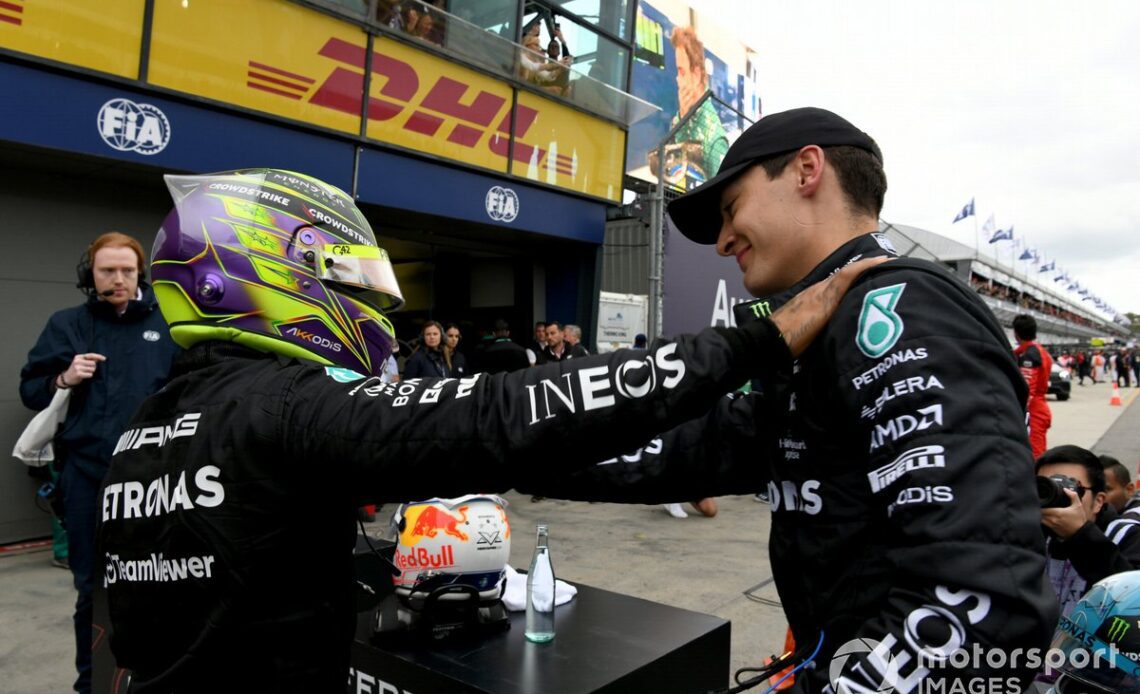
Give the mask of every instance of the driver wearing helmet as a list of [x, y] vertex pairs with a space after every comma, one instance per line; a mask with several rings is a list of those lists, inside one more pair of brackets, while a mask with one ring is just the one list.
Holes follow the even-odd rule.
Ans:
[[[318, 692], [343, 691], [354, 624], [352, 555], [355, 509], [364, 504], [461, 495], [473, 489], [495, 492], [512, 488], [542, 449], [544, 475], [556, 476], [626, 450], [654, 433], [697, 416], [749, 377], [790, 373], [792, 355], [801, 353], [858, 274], [876, 261], [854, 265], [806, 292], [768, 320], [655, 343], [646, 351], [624, 350], [516, 372], [457, 379], [411, 379], [387, 384], [380, 374], [396, 340], [386, 313], [403, 302], [389, 259], [350, 195], [306, 175], [266, 169], [166, 178], [175, 205], [154, 241], [152, 272], [155, 292], [173, 339], [186, 349], [166, 387], [143, 403], [118, 441], [101, 494], [98, 534], [112, 627], [111, 648], [120, 666], [133, 670], [132, 692], [273, 691]], [[452, 556], [435, 554], [440, 566]]]
[[1140, 694], [1140, 571], [1129, 571], [1110, 576], [1095, 584], [1076, 604], [1068, 615], [1061, 618], [1055, 633], [1048, 660], [1057, 661], [1059, 676], [1048, 694]]

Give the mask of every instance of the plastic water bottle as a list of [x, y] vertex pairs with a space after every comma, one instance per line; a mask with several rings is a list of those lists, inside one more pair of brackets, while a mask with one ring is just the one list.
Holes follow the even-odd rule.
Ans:
[[538, 525], [535, 551], [530, 564], [527, 579], [527, 593], [525, 638], [531, 642], [542, 643], [551, 641], [555, 635], [555, 577], [550, 556], [548, 542], [548, 525]]

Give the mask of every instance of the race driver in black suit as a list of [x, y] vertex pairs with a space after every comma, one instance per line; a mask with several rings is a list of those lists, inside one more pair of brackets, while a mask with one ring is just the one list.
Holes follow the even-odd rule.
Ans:
[[[772, 515], [769, 553], [780, 600], [803, 657], [815, 656], [794, 678], [800, 692], [1020, 691], [1038, 669], [1058, 618], [1057, 599], [1045, 579], [1044, 545], [1025, 420], [1027, 390], [1001, 327], [979, 297], [956, 277], [932, 262], [901, 258], [866, 272], [843, 300], [834, 318], [797, 362], [790, 383], [761, 378], [761, 392], [727, 398], [712, 413], [564, 481], [534, 483], [526, 492], [580, 499], [655, 502], [751, 491], [747, 473], [763, 467]], [[881, 150], [872, 138], [838, 115], [816, 107], [767, 115], [741, 135], [727, 153], [718, 176], [668, 205], [680, 233], [738, 261], [746, 288], [758, 299], [735, 307], [738, 325], [767, 316], [810, 285], [863, 258], [899, 255], [886, 236], [876, 231], [886, 189]], [[708, 458], [719, 462], [718, 474], [701, 477], [691, 466]], [[1038, 649], [1036, 667], [1028, 649]]]

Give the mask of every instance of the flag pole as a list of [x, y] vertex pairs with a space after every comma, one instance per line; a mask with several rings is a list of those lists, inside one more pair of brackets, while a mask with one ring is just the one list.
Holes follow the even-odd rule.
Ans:
[[974, 222], [973, 222], [975, 229], [975, 258], [979, 258], [980, 250], [979, 235], [980, 233], [977, 222], [977, 217], [976, 212], [973, 216]]

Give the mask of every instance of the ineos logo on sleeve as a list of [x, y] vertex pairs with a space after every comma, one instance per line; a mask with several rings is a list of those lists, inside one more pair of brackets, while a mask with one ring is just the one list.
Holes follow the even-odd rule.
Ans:
[[117, 98], [106, 102], [101, 108], [97, 117], [97, 125], [100, 136], [107, 145], [118, 151], [134, 151], [143, 155], [153, 155], [162, 151], [170, 141], [172, 132], [170, 123], [166, 116], [158, 107], [144, 103], [136, 103], [126, 98]]

